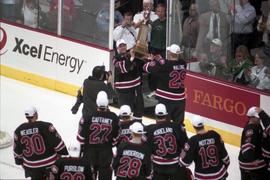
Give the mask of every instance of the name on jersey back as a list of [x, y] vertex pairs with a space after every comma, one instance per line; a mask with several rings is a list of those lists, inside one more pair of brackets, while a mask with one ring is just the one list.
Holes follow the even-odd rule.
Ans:
[[208, 145], [215, 144], [215, 139], [213, 138], [209, 138], [211, 139], [206, 139], [199, 141], [199, 146], [203, 146]]
[[29, 135], [34, 134], [35, 134], [39, 133], [39, 129], [37, 128], [30, 128], [32, 129], [28, 129], [22, 130], [20, 132], [21, 136]]

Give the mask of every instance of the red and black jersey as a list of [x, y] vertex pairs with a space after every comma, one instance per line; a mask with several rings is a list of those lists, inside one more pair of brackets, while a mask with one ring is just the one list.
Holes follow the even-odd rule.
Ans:
[[151, 61], [146, 63], [143, 67], [144, 71], [148, 73], [152, 73], [156, 75], [159, 80], [157, 83], [156, 96], [157, 96], [164, 99], [175, 101], [179, 101], [185, 99], [185, 89], [184, 82], [186, 74], [186, 62], [183, 60], [174, 61], [170, 60], [160, 59], [161, 60]]
[[[254, 124], [248, 123], [244, 128], [242, 133], [240, 151], [238, 159], [239, 161], [240, 169], [249, 170], [254, 170], [263, 168], [267, 165], [263, 158], [262, 153], [263, 132], [263, 130], [260, 124]], [[257, 160], [259, 164], [254, 164], [253, 161], [254, 161]]]
[[262, 153], [263, 157], [268, 161], [268, 170], [270, 173], [270, 117], [263, 111], [262, 110], [259, 114], [259, 116], [261, 119], [263, 125], [265, 129], [264, 128], [263, 136]]
[[140, 180], [151, 179], [152, 177], [151, 155], [151, 153], [149, 148], [146, 143], [137, 144], [130, 142], [125, 142], [121, 144], [120, 144], [117, 150], [117, 154], [115, 158], [113, 160], [112, 166], [117, 177], [123, 179], [133, 179]]
[[180, 128], [179, 125], [166, 121], [157, 121], [157, 124], [153, 124], [146, 127], [146, 131], [147, 143], [148, 143], [151, 150], [152, 156], [152, 160], [154, 164], [163, 165], [169, 165], [178, 164], [181, 151], [188, 139], [184, 128]]
[[139, 68], [136, 62], [137, 61], [130, 61], [130, 57], [125, 55], [118, 54], [114, 57], [113, 62], [115, 69], [115, 81], [114, 85], [116, 89], [121, 90], [125, 90], [139, 86], [141, 84], [141, 80]]
[[65, 144], [56, 130], [52, 124], [47, 122], [39, 121], [34, 122], [30, 122], [24, 123], [17, 128], [14, 133], [14, 155], [16, 164], [24, 166], [30, 168], [36, 168], [45, 167], [53, 164], [57, 159], [57, 154], [64, 155], [68, 154]]
[[113, 144], [114, 146], [118, 146], [120, 144], [124, 142], [129, 142], [127, 141], [131, 140], [131, 132], [129, 128], [131, 124], [132, 125], [135, 122], [140, 122], [141, 124], [141, 120], [137, 120], [135, 119], [133, 120], [119, 121], [119, 132], [118, 136], [115, 140]]
[[119, 124], [119, 120], [118, 116], [114, 113], [108, 110], [106, 111], [97, 111], [92, 114], [89, 118], [84, 120], [83, 117], [80, 121], [79, 128], [77, 139], [80, 143], [85, 145], [85, 148], [92, 147], [107, 147], [111, 148], [112, 146], [113, 140], [118, 136]]
[[61, 158], [56, 161], [54, 165], [51, 166], [49, 176], [50, 174], [50, 180], [95, 180], [95, 178], [93, 172], [93, 168], [88, 159], [82, 158], [64, 157], [66, 158]]
[[194, 173], [195, 179], [207, 179], [212, 180], [221, 179], [227, 176], [227, 168], [230, 162], [228, 154], [225, 148], [224, 143], [220, 136], [217, 132], [211, 130], [203, 134], [199, 134], [195, 135], [189, 139], [187, 143], [185, 144], [184, 149], [181, 154], [180, 163], [181, 165], [188, 166], [194, 161], [195, 165], [195, 171]]

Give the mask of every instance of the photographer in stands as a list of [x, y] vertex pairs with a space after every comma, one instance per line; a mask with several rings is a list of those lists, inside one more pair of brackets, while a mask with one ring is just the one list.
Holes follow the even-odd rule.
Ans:
[[81, 103], [83, 103], [83, 107], [82, 112], [84, 120], [85, 119], [90, 115], [97, 109], [96, 100], [97, 95], [99, 91], [105, 91], [108, 95], [109, 99], [113, 98], [112, 97], [113, 91], [111, 84], [112, 80], [112, 76], [111, 72], [106, 72], [105, 70], [105, 66], [95, 66], [92, 71], [92, 76], [90, 76], [86, 79], [85, 79], [83, 84], [82, 91], [78, 89], [77, 101], [75, 105], [73, 106], [71, 110], [73, 114], [76, 114]]

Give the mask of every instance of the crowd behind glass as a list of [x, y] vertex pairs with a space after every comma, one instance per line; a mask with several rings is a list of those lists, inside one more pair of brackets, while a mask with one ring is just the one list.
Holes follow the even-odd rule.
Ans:
[[[179, 0], [179, 14], [181, 21], [181, 32], [170, 31], [180, 34], [179, 44], [183, 50], [183, 57], [188, 63], [188, 70], [224, 80], [270, 92], [270, 15], [269, 11], [270, 7], [270, 0], [210, 0]], [[63, 0], [62, 11], [62, 36], [64, 36], [96, 44], [100, 46], [109, 48], [109, 15], [110, 1], [106, 0]], [[0, 17], [5, 20], [23, 24], [28, 27], [41, 29], [53, 33], [57, 33], [57, 26], [58, 0], [0, 0]], [[115, 20], [114, 24], [115, 28], [123, 23], [124, 13], [130, 10], [133, 16], [143, 9], [142, 2], [130, 0], [123, 1], [115, 1]], [[158, 3], [163, 3], [167, 1], [154, 0], [154, 7], [158, 7]]]

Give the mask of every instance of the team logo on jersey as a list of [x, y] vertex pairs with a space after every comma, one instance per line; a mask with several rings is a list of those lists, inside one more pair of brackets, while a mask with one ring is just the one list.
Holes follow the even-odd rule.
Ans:
[[190, 148], [189, 144], [187, 143], [185, 143], [184, 148], [185, 151], [188, 151]]
[[57, 174], [59, 170], [57, 166], [53, 165], [51, 167], [51, 171], [56, 174]]
[[53, 125], [50, 125], [49, 130], [51, 132], [55, 132], [55, 129]]
[[249, 130], [247, 130], [245, 134], [246, 137], [249, 137], [253, 135], [253, 130], [251, 129]]
[[8, 50], [4, 50], [7, 40], [7, 34], [5, 30], [1, 27], [0, 28], [0, 56], [6, 53], [7, 51]]
[[149, 64], [149, 66], [153, 66], [152, 67], [156, 65], [156, 62], [155, 61], [151, 61]]

